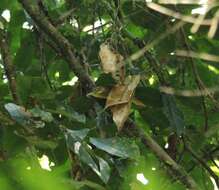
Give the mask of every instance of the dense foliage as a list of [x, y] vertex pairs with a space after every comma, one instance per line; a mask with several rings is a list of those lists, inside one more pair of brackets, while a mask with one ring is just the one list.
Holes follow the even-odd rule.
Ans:
[[[0, 189], [5, 190], [70, 190], [74, 189], [121, 190], [163, 190], [183, 190], [187, 189], [216, 190], [219, 185], [219, 76], [219, 62], [218, 3], [210, 0], [203, 5], [198, 4], [161, 4], [147, 1], [121, 0], [0, 0], [0, 7], [0, 164]], [[200, 7], [205, 13], [195, 13]]]

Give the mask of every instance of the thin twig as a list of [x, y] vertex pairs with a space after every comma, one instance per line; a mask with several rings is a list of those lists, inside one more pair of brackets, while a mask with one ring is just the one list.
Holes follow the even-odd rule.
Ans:
[[210, 4], [214, 3], [215, 0], [209, 0], [206, 2], [207, 1], [193, 0], [159, 0], [158, 3], [165, 4], [175, 4], [173, 5], [177, 4], [192, 5], [196, 4], [199, 5], [203, 5]]
[[202, 59], [207, 61], [218, 62], [219, 62], [219, 56], [206, 53], [197, 53], [193, 51], [189, 50], [191, 51], [185, 50], [176, 50], [175, 54], [178, 56], [193, 58]]
[[[197, 22], [197, 18], [191, 16], [185, 15], [183, 15], [178, 12], [176, 12], [170, 9], [152, 2], [151, 3], [147, 3], [147, 7], [148, 7], [156, 11], [166, 15], [169, 16], [173, 17], [182, 21], [190, 23], [194, 23], [193, 24]], [[203, 18], [201, 25], [207, 25], [207, 26], [211, 25], [212, 19], [206, 19], [204, 20]]]
[[[196, 21], [193, 25], [191, 29], [192, 34], [193, 33], [196, 33], [199, 29], [207, 14], [214, 6], [213, 4], [211, 5], [205, 5], [205, 9], [206, 9], [204, 13], [205, 14], [200, 14], [196, 20]], [[213, 19], [212, 20], [213, 22]]]
[[[196, 83], [199, 89], [199, 90], [203, 90], [208, 91], [201, 79], [199, 75], [198, 71], [195, 65], [193, 58], [191, 58], [191, 61], [192, 65], [191, 63], [193, 73], [195, 78]], [[205, 102], [205, 98], [204, 96], [200, 96], [202, 97], [202, 101], [203, 113], [205, 120], [204, 131], [206, 132], [208, 129], [208, 118], [207, 107]], [[191, 49], [187, 40], [184, 29], [182, 28], [180, 31], [184, 39], [184, 46], [189, 50], [187, 51], [191, 51]], [[212, 94], [208, 92], [208, 96], [210, 97], [212, 101], [216, 103], [217, 106], [218, 104], [218, 103], [214, 98]]]
[[212, 20], [211, 26], [209, 30], [208, 35], [209, 38], [213, 38], [216, 32], [218, 27], [219, 17], [219, 9], [215, 14], [214, 18]]
[[41, 69], [42, 75], [44, 74], [46, 80], [51, 90], [54, 90], [53, 86], [50, 79], [48, 75], [47, 69], [46, 56], [45, 58], [44, 45], [45, 45], [43, 39], [42, 35], [40, 34], [39, 33], [38, 39], [39, 53], [41, 64]]
[[217, 161], [216, 163], [212, 154], [203, 150], [202, 151], [204, 155], [203, 154], [202, 158], [208, 160], [206, 159], [210, 159], [210, 160], [219, 170], [219, 164], [218, 166]]
[[160, 91], [165, 93], [167, 94], [179, 96], [187, 97], [191, 97], [208, 96], [210, 92], [212, 94], [219, 92], [219, 87], [214, 87], [203, 89], [186, 90], [181, 90], [177, 89], [167, 86], [163, 86], [159, 87], [159, 89]]
[[145, 53], [156, 45], [159, 44], [160, 41], [164, 39], [170, 34], [175, 32], [182, 27], [185, 23], [183, 22], [178, 22], [178, 23], [173, 26], [173, 27], [169, 29], [165, 32], [163, 33], [155, 39], [150, 43], [145, 46], [145, 47], [133, 54], [128, 58], [124, 61], [126, 62], [130, 62], [135, 61], [141, 57], [144, 56]]

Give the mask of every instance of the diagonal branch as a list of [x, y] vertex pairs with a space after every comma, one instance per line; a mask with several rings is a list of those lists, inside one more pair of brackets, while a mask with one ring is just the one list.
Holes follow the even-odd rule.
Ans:
[[[149, 7], [149, 8], [165, 15], [170, 16], [185, 22], [192, 23], [192, 24], [197, 22], [197, 18], [193, 17], [194, 16], [183, 15], [178, 12], [176, 12], [170, 9], [155, 3], [151, 2], [149, 3], [147, 3], [147, 7]], [[207, 26], [211, 25], [211, 21], [213, 20], [209, 19], [203, 19], [201, 23], [199, 24], [202, 25], [207, 25]]]
[[206, 164], [205, 160], [202, 160], [202, 158], [194, 152], [190, 146], [185, 144], [185, 146], [186, 150], [190, 153], [195, 160], [203, 166], [204, 169], [205, 167], [205, 169], [215, 181], [215, 182], [219, 188], [219, 178], [210, 167]]
[[160, 35], [155, 39], [146, 45], [141, 49], [134, 53], [129, 57], [128, 57], [126, 61], [128, 62], [132, 62], [137, 60], [143, 56], [144, 56], [146, 52], [152, 48], [160, 43], [160, 41], [161, 41], [167, 37], [168, 35], [173, 33], [180, 29], [184, 24], [185, 26], [185, 23], [181, 21], [180, 21], [177, 23], [169, 29]]
[[1, 29], [0, 34], [0, 52], [2, 57], [5, 73], [9, 83], [9, 87], [14, 101], [16, 104], [20, 104], [21, 102], [17, 92], [16, 76], [14, 68], [12, 61], [12, 57], [11, 57], [8, 43], [7, 34], [3, 31]]
[[188, 173], [179, 165], [170, 157], [156, 141], [151, 137], [147, 134], [141, 129], [134, 124], [131, 126], [134, 126], [134, 132], [133, 130], [132, 135], [134, 134], [141, 139], [142, 143], [146, 146], [157, 156], [159, 160], [163, 162], [171, 172], [171, 174], [173, 177], [178, 179], [181, 183], [182, 184], [190, 190], [198, 190], [199, 188], [195, 181], [194, 181], [192, 177], [190, 177]]
[[43, 13], [35, 2], [31, 0], [18, 0], [22, 5], [23, 7], [33, 20], [40, 29], [42, 31], [55, 43], [56, 43], [59, 48], [63, 52], [61, 52], [66, 61], [68, 62], [69, 66], [75, 74], [79, 79], [79, 81], [83, 83], [84, 87], [88, 88], [90, 90], [93, 88], [94, 84], [92, 80], [88, 74], [87, 74], [82, 65], [76, 51], [75, 51], [73, 46], [57, 29], [49, 20]]

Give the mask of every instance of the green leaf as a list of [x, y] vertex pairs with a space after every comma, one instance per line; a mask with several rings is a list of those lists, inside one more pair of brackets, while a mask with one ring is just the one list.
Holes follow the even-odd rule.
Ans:
[[67, 63], [62, 60], [58, 60], [55, 62], [53, 63], [55, 64], [49, 65], [48, 72], [51, 77], [54, 77], [56, 73], [59, 73], [59, 77], [55, 78], [61, 81], [59, 82], [62, 82], [70, 80], [69, 73], [70, 75], [70, 71]]
[[166, 115], [170, 123], [170, 126], [176, 131], [178, 135], [182, 135], [180, 134], [184, 133], [185, 125], [182, 112], [179, 110], [173, 97], [173, 96], [165, 94], [161, 96], [163, 97], [162, 98], [164, 106], [163, 110], [165, 115]]
[[201, 189], [214, 189], [213, 187], [213, 183], [211, 181], [210, 177], [206, 171], [199, 167], [195, 167], [194, 170], [192, 170], [191, 174], [195, 181], [199, 183], [197, 184], [200, 184]]
[[155, 107], [160, 107], [158, 108], [162, 107], [162, 102], [161, 95], [160, 91], [154, 88], [148, 87], [137, 87], [135, 93], [135, 97], [141, 101], [146, 105], [152, 106]]
[[132, 23], [128, 23], [128, 25], [126, 27], [127, 32], [134, 38], [140, 38], [140, 39], [144, 38], [144, 37], [147, 33], [147, 29], [144, 28], [140, 26], [138, 26]]
[[97, 86], [112, 86], [116, 84], [116, 82], [114, 78], [113, 78], [111, 74], [101, 74], [97, 80], [96, 83]]
[[155, 129], [155, 127], [159, 127], [160, 129], [164, 129], [168, 127], [169, 126], [169, 122], [167, 118], [163, 112], [164, 111], [160, 108], [150, 107], [146, 107], [144, 108], [140, 110], [139, 110], [142, 117], [144, 121], [146, 121], [152, 129]]
[[96, 138], [90, 138], [90, 142], [99, 149], [100, 149], [109, 153], [109, 154], [117, 156], [125, 159], [126, 158], [136, 159], [139, 155], [140, 155], [138, 146], [135, 143], [135, 142], [127, 138], [120, 138], [117, 137], [113, 138], [102, 139]]
[[44, 111], [38, 108], [34, 108], [28, 111], [32, 112], [31, 113], [33, 117], [38, 117], [42, 119], [43, 121], [48, 122], [52, 122], [54, 118], [53, 117], [51, 113]]
[[18, 87], [18, 92], [21, 97], [25, 105], [25, 103], [29, 103], [28, 101], [30, 97], [33, 97], [39, 100], [46, 100], [46, 101], [54, 98], [54, 94], [51, 91], [48, 85], [44, 79], [40, 77], [34, 77], [26, 75], [20, 75], [17, 77], [18, 81], [17, 83]]
[[81, 143], [78, 153], [79, 159], [86, 164], [91, 167], [92, 170], [100, 176], [99, 170], [97, 165], [91, 156], [83, 145]]
[[99, 190], [106, 190], [104, 187], [99, 184], [96, 183], [92, 181], [87, 180], [79, 181], [75, 181], [71, 179], [72, 180], [68, 180], [69, 183], [73, 185], [76, 189], [81, 190], [82, 188], [87, 186], [88, 187], [92, 189]]
[[27, 76], [22, 76], [18, 75], [17, 80], [17, 87], [18, 85], [17, 89], [22, 101], [22, 102], [26, 103], [28, 100], [29, 96], [31, 92], [31, 77]]
[[93, 104], [92, 100], [86, 97], [82, 96], [78, 97], [74, 100], [72, 102], [72, 106], [75, 111], [80, 113], [84, 113], [88, 111], [92, 106]]
[[9, 103], [4, 105], [5, 108], [8, 112], [12, 118], [13, 119], [17, 122], [22, 125], [26, 125], [30, 123], [31, 119], [31, 115], [30, 112], [26, 111], [24, 108], [13, 103]]
[[33, 58], [35, 57], [35, 53], [36, 43], [34, 39], [33, 34], [32, 32], [27, 32], [27, 34], [21, 41], [21, 45], [19, 49], [17, 50], [16, 55], [14, 61], [14, 62], [16, 66], [17, 70], [24, 72], [32, 65]]
[[61, 106], [56, 109], [57, 110], [47, 109], [47, 111], [51, 112], [49, 113], [60, 114], [65, 117], [69, 118], [70, 121], [74, 121], [85, 124], [86, 122], [86, 116], [83, 114], [81, 114], [75, 111], [70, 107], [66, 106], [66, 107]]
[[45, 127], [45, 123], [42, 121], [35, 121], [31, 120], [32, 124], [33, 127], [37, 128], [41, 128]]
[[71, 140], [72, 138], [74, 142], [79, 141], [85, 140], [84, 139], [88, 134], [90, 130], [91, 129], [87, 129], [87, 128], [85, 129], [77, 130], [73, 130], [67, 129], [66, 134], [68, 139], [70, 138]]
[[[153, 31], [155, 33], [154, 31], [158, 31], [156, 30], [161, 27], [163, 22], [162, 21], [162, 16], [155, 11], [151, 10], [146, 7], [145, 6], [144, 1], [139, 1], [137, 2], [133, 1], [124, 1], [124, 3], [122, 7], [125, 17], [126, 15], [128, 19], [129, 17], [129, 22], [133, 23], [137, 26], [139, 27], [146, 28]], [[130, 14], [131, 13], [133, 14]]]
[[96, 156], [97, 160], [98, 158], [99, 164], [99, 171], [100, 169], [101, 179], [105, 182], [103, 183], [107, 183], [110, 177], [110, 173], [111, 169], [109, 165], [103, 158]]
[[13, 103], [7, 103], [9, 104], [5, 104], [5, 108], [9, 113], [12, 118], [13, 119], [18, 123], [26, 127], [27, 126], [31, 126], [37, 128], [43, 128], [45, 125], [46, 124], [42, 121], [36, 120], [36, 121], [31, 117], [33, 117], [32, 113], [24, 108]]
[[8, 85], [6, 84], [0, 84], [0, 99], [3, 98], [3, 97], [8, 95], [9, 93]]
[[[109, 164], [102, 158], [98, 156], [95, 156], [95, 155], [91, 148], [88, 152], [89, 147], [86, 142], [82, 142], [88, 134], [90, 130], [90, 129], [75, 130], [71, 130], [67, 129], [66, 134], [67, 143], [68, 145], [74, 153], [78, 155], [79, 159], [84, 163], [88, 165], [101, 179], [104, 183], [107, 183], [110, 177], [110, 169], [111, 171]], [[97, 164], [92, 157], [90, 153], [92, 153], [98, 161], [99, 164], [97, 166]]]
[[58, 145], [59, 144], [55, 141], [51, 140], [46, 140], [41, 138], [37, 136], [25, 136], [20, 134], [16, 132], [16, 136], [17, 135], [27, 140], [30, 144], [35, 146], [39, 148], [46, 149], [55, 149]]
[[61, 101], [62, 101], [67, 98], [71, 95], [72, 95], [72, 86], [65, 85], [67, 86], [61, 86], [61, 87], [57, 89], [56, 96], [57, 99]]
[[17, 10], [11, 11], [11, 18], [9, 24], [8, 31], [11, 37], [11, 41], [10, 45], [11, 47], [11, 51], [14, 53], [16, 53], [17, 49], [20, 47], [20, 43], [22, 31], [22, 24], [26, 21], [25, 19], [25, 15], [23, 10], [18, 8], [18, 5], [15, 6], [17, 6]]
[[176, 96], [176, 98], [179, 102], [188, 107], [194, 111], [199, 112], [202, 108], [202, 98], [200, 97], [190, 97]]
[[109, 179], [110, 175], [110, 168], [107, 162], [101, 158], [99, 157], [97, 157], [97, 158], [99, 162], [99, 168], [98, 166], [95, 162], [91, 155], [89, 153], [86, 149], [86, 145], [82, 145], [81, 143], [78, 154], [80, 160], [89, 166], [101, 179], [104, 183], [107, 183]]
[[77, 112], [72, 110], [70, 113], [70, 115], [71, 117], [69, 118], [73, 120], [81, 123], [85, 123], [86, 121], [86, 116], [84, 114], [80, 114]]

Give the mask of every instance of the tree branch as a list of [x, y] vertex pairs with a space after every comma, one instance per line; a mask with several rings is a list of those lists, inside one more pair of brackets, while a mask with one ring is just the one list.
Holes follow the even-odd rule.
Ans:
[[84, 86], [90, 90], [94, 87], [94, 83], [90, 77], [86, 72], [80, 62], [79, 56], [77, 56], [77, 52], [75, 51], [73, 46], [57, 29], [49, 20], [43, 13], [35, 2], [35, 3], [31, 0], [18, 0], [22, 5], [23, 7], [34, 21], [39, 28], [53, 41], [54, 41], [62, 52], [63, 56], [67, 62], [68, 62], [69, 66], [75, 74], [79, 79], [79, 81], [83, 83], [83, 87]]
[[192, 148], [185, 144], [185, 146], [186, 150], [190, 153], [195, 160], [203, 166], [204, 169], [205, 167], [205, 169], [215, 181], [215, 182], [219, 188], [219, 178], [211, 169], [202, 158], [197, 155], [192, 149]]
[[17, 92], [16, 76], [14, 68], [12, 61], [12, 57], [11, 57], [8, 43], [7, 34], [3, 31], [1, 29], [0, 34], [0, 52], [2, 56], [3, 64], [6, 76], [8, 80], [9, 84], [9, 86], [12, 96], [13, 99], [16, 104], [21, 104], [21, 102]]
[[143, 144], [149, 148], [157, 157], [160, 161], [164, 163], [166, 166], [171, 172], [172, 177], [173, 177], [179, 180], [184, 186], [190, 190], [198, 190], [199, 188], [195, 181], [194, 181], [192, 177], [190, 177], [188, 173], [170, 157], [156, 141], [147, 134], [141, 129], [138, 127], [132, 122], [127, 125], [128, 126], [132, 126], [130, 127], [124, 128], [124, 130], [127, 129], [128, 134], [132, 136], [136, 136], [140, 138]]
[[169, 168], [172, 172], [173, 177], [177, 177], [181, 183], [191, 190], [197, 190], [199, 189], [196, 183], [187, 173], [183, 168], [179, 165], [163, 150], [158, 143], [147, 134], [140, 130], [138, 130], [142, 143], [151, 149], [158, 158]]

